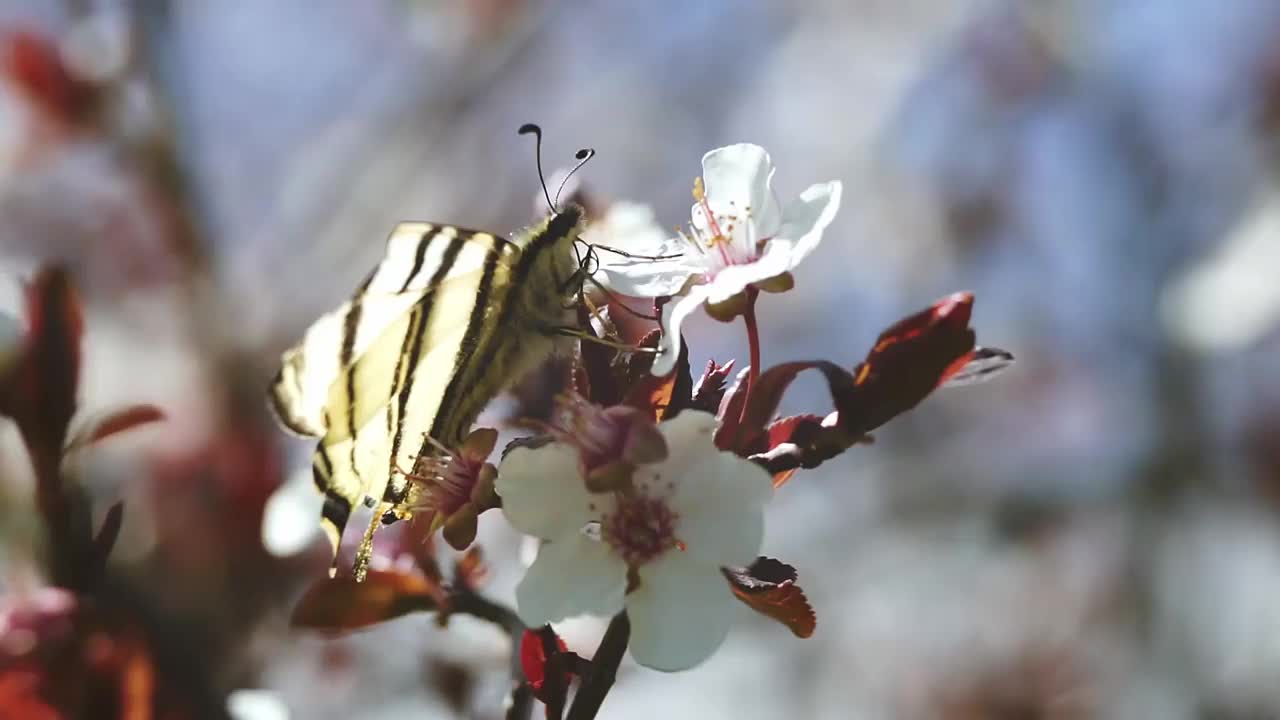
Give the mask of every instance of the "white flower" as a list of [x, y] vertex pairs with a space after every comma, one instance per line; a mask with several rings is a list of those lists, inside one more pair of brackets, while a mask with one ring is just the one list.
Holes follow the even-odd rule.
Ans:
[[536, 448], [513, 448], [500, 466], [497, 484], [506, 517], [517, 529], [544, 540], [536, 560], [516, 589], [518, 613], [527, 625], [538, 626], [580, 614], [611, 615], [626, 607], [632, 626], [630, 653], [639, 664], [669, 672], [690, 668], [708, 658], [724, 640], [738, 604], [719, 568], [747, 565], [756, 558], [763, 536], [763, 507], [773, 493], [769, 473], [749, 461], [715, 448], [712, 439], [716, 420], [708, 413], [688, 411], [658, 426], [669, 451], [664, 461], [636, 466], [627, 490], [595, 494], [587, 492], [577, 446], [559, 441]]
[[657, 376], [671, 372], [680, 349], [680, 329], [684, 320], [704, 303], [715, 318], [729, 320], [743, 311], [748, 287], [774, 292], [788, 290], [792, 283], [789, 272], [816, 248], [839, 207], [843, 185], [838, 181], [812, 185], [786, 204], [779, 204], [771, 185], [775, 168], [763, 147], [743, 143], [715, 149], [702, 157], [703, 175], [695, 185], [690, 232], [675, 239], [636, 239], [623, 248], [632, 254], [653, 256], [680, 253], [679, 258], [621, 263], [608, 259], [601, 262], [601, 269], [609, 273], [610, 289], [629, 295], [654, 295], [684, 292], [664, 313], [663, 344], [651, 370]]
[[630, 296], [647, 298], [672, 295], [682, 292], [692, 272], [684, 255], [687, 244], [683, 238], [672, 238], [657, 224], [652, 208], [646, 205], [623, 201], [613, 203], [600, 219], [589, 224], [581, 237], [596, 248], [599, 263], [594, 278], [612, 291]]

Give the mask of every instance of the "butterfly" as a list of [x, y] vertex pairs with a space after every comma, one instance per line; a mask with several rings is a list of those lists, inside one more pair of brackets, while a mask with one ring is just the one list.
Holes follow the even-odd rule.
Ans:
[[[334, 575], [341, 537], [356, 504], [377, 508], [356, 560], [357, 579], [367, 567], [372, 533], [380, 521], [405, 517], [410, 478], [398, 468], [412, 467], [419, 456], [458, 446], [485, 405], [549, 357], [562, 337], [580, 337], [575, 312], [591, 260], [578, 250], [585, 221], [583, 208], [571, 204], [558, 209], [543, 185], [551, 213], [538, 224], [510, 238], [487, 232], [421, 222], [400, 222], [389, 235], [384, 257], [344, 304], [315, 321], [299, 345], [285, 352], [268, 394], [282, 425], [300, 435], [319, 438], [313, 457], [313, 479], [324, 497], [320, 522], [334, 552]], [[579, 151], [577, 168], [590, 157], [590, 151]], [[538, 127], [526, 124], [520, 131], [539, 135]]]

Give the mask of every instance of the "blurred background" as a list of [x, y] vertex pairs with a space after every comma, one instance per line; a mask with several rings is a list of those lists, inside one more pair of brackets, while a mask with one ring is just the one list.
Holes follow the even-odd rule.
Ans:
[[[600, 151], [579, 177], [593, 198], [651, 203], [664, 228], [687, 223], [691, 183], [706, 149], [746, 140], [771, 150], [782, 197], [829, 178], [845, 182], [844, 206], [791, 292], [761, 305], [765, 364], [819, 357], [854, 366], [885, 326], [954, 290], [974, 290], [979, 342], [1012, 350], [1019, 363], [988, 385], [942, 391], [856, 449], [782, 487], [770, 508], [764, 553], [793, 563], [818, 616], [818, 632], [807, 641], [746, 610], [720, 653], [694, 671], [667, 676], [625, 664], [603, 711], [607, 718], [1280, 718], [1280, 226], [1280, 5], [1273, 0], [829, 0], [799, 4], [779, 0], [623, 3], [567, 0], [183, 1], [0, 0], [0, 309], [19, 312], [21, 280], [50, 260], [69, 264], [87, 307], [82, 412], [143, 401], [164, 407], [168, 420], [101, 444], [80, 468], [98, 510], [124, 498], [124, 526], [111, 563], [170, 630], [216, 698], [237, 690], [230, 710], [239, 718], [500, 717], [508, 642], [495, 628], [457, 617], [446, 632], [422, 613], [337, 639], [288, 629], [289, 608], [328, 564], [307, 471], [309, 444], [285, 436], [268, 414], [263, 393], [280, 355], [318, 314], [340, 302], [381, 255], [383, 238], [396, 221], [419, 218], [511, 232], [531, 220], [538, 188], [531, 143], [514, 132], [523, 121], [543, 124], [549, 172], [583, 145]], [[0, 586], [12, 604], [42, 583], [29, 468], [13, 429], [0, 427]], [[480, 540], [494, 564], [488, 594], [510, 602], [522, 543], [496, 513], [484, 516]], [[742, 329], [698, 318], [689, 330], [693, 365], [747, 355]], [[827, 412], [822, 382], [806, 379], [785, 400], [784, 411]], [[590, 654], [603, 628], [586, 620], [562, 628], [571, 648]]]

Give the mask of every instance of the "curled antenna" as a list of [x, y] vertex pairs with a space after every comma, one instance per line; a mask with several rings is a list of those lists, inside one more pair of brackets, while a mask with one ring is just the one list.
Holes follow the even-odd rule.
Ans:
[[567, 174], [560, 184], [555, 197], [555, 202], [558, 206], [560, 196], [571, 177], [597, 153], [593, 148], [581, 148], [575, 154], [575, 158], [578, 162]]
[[541, 153], [542, 131], [539, 125], [532, 123], [524, 123], [518, 130], [518, 134], [532, 134], [536, 137], [535, 144], [535, 154], [537, 170], [542, 189], [549, 209], [553, 214], [557, 212], [556, 204], [552, 201], [551, 197], [547, 188], [541, 162]]

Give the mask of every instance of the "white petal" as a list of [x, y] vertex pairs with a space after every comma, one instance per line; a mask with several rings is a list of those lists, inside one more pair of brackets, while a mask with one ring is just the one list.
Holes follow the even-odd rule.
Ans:
[[661, 244], [646, 247], [641, 251], [632, 253], [646, 257], [624, 257], [597, 246], [596, 255], [600, 259], [592, 279], [614, 293], [628, 296], [648, 298], [678, 294], [685, 288], [690, 278], [702, 274], [703, 266], [700, 255], [695, 251], [691, 251], [688, 243], [681, 238], [665, 239]]
[[663, 309], [662, 320], [662, 333], [657, 354], [651, 367], [651, 374], [660, 377], [665, 376], [673, 371], [682, 346], [680, 334], [683, 321], [701, 306], [708, 296], [708, 287], [703, 284], [690, 287], [686, 295], [677, 297]]
[[675, 485], [671, 505], [679, 517], [676, 532], [677, 539], [685, 544], [687, 554], [696, 560], [717, 566], [741, 566], [750, 564], [756, 558], [764, 536], [764, 507], [773, 495], [772, 479], [768, 472], [748, 460], [715, 448], [712, 437], [716, 426], [715, 417], [705, 412], [685, 411], [672, 420], [658, 425], [670, 449], [668, 458], [660, 464], [641, 467], [635, 479], [642, 483], [648, 480], [657, 488], [662, 481], [652, 477], [655, 473]]
[[555, 442], [538, 448], [514, 448], [500, 463], [495, 489], [502, 499], [503, 512], [512, 526], [525, 533], [545, 539], [554, 539], [580, 529], [590, 521], [598, 518], [601, 513], [592, 510], [593, 505], [604, 513], [613, 507], [612, 496], [589, 494], [580, 475], [577, 450], [564, 443]]
[[605, 616], [614, 614], [622, 607], [626, 581], [626, 566], [607, 544], [578, 532], [543, 544], [536, 559], [516, 588], [517, 608], [520, 619], [532, 628], [584, 613]]
[[231, 692], [227, 697], [226, 704], [227, 714], [235, 720], [287, 720], [291, 717], [288, 707], [279, 694], [271, 690], [257, 689], [240, 689]]
[[[704, 156], [702, 162], [706, 196], [709, 205], [716, 215], [749, 217], [764, 236], [772, 235], [779, 222], [780, 209], [771, 188], [771, 181], [775, 169], [767, 152], [758, 145], [741, 143], [712, 150]], [[697, 227], [698, 215], [695, 211], [694, 218]], [[706, 230], [704, 218], [701, 230]]]
[[745, 290], [749, 284], [766, 280], [783, 274], [793, 267], [791, 242], [781, 239], [774, 239], [768, 243], [760, 257], [752, 262], [738, 265], [732, 265], [719, 270], [708, 284], [707, 302], [716, 303], [722, 302]]
[[811, 186], [801, 193], [798, 199], [787, 204], [783, 211], [781, 225], [777, 234], [778, 238], [789, 240], [793, 244], [789, 256], [791, 270], [818, 246], [827, 227], [832, 222], [839, 207], [842, 194], [842, 185], [838, 180]]
[[[701, 271], [699, 258], [684, 239], [670, 237], [657, 223], [652, 209], [645, 205], [626, 202], [615, 202], [603, 218], [589, 226], [582, 234], [583, 240], [595, 246], [599, 265], [594, 279], [610, 290], [620, 294], [638, 297], [656, 297], [680, 293], [689, 277]], [[610, 250], [618, 250], [630, 255], [643, 257], [629, 257]]]
[[625, 599], [632, 626], [630, 652], [639, 664], [661, 671], [676, 671], [688, 669], [707, 659], [722, 643], [738, 610], [737, 603], [718, 566], [696, 563], [685, 554], [672, 551], [639, 569], [641, 585]]
[[296, 474], [272, 493], [264, 506], [261, 532], [263, 547], [275, 557], [290, 557], [302, 551], [321, 533], [317, 522], [323, 503], [323, 496], [316, 491], [311, 475], [311, 469], [307, 469]]

